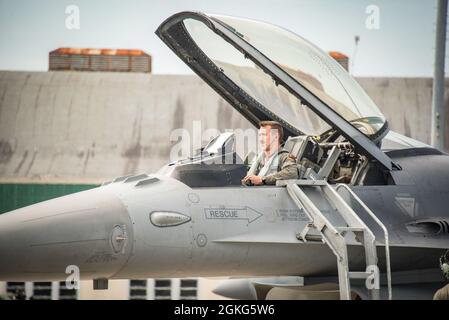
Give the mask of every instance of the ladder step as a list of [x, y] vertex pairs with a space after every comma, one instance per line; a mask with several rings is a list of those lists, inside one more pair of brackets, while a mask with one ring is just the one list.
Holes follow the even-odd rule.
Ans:
[[370, 276], [372, 275], [372, 273], [361, 271], [359, 272], [349, 272], [349, 278], [352, 279], [365, 279]]
[[276, 186], [285, 186], [289, 184], [295, 184], [301, 186], [324, 186], [328, 183], [324, 180], [311, 180], [303, 179], [299, 179], [297, 180], [279, 180], [276, 182]]
[[337, 227], [335, 228], [339, 231], [348, 231], [357, 232], [361, 232], [365, 231], [365, 228], [363, 227]]
[[305, 239], [301, 239], [301, 237], [298, 237], [299, 240], [305, 240], [311, 242], [322, 242], [323, 240], [323, 239], [322, 235], [318, 234], [314, 235], [315, 234], [306, 234], [305, 237]]

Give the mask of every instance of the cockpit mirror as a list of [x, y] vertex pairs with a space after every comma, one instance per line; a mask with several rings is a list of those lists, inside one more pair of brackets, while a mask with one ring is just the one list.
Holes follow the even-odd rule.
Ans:
[[211, 140], [204, 148], [203, 152], [205, 152], [212, 155], [219, 154], [225, 154], [234, 152], [235, 146], [234, 141], [235, 143], [235, 137], [234, 133], [230, 132], [224, 132], [219, 135]]

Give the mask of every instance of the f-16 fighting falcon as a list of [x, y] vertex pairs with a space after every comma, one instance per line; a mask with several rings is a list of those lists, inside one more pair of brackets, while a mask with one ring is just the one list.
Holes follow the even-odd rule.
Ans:
[[[202, 79], [256, 128], [264, 121], [277, 121], [283, 130], [282, 144], [289, 161], [304, 169], [298, 177], [287, 176], [272, 180], [268, 171], [264, 182], [250, 174], [253, 186], [241, 185], [249, 171], [243, 156], [228, 147], [234, 145], [235, 135], [227, 132], [218, 137], [213, 145], [188, 158], [169, 163], [157, 172], [118, 177], [97, 188], [25, 207], [0, 215], [0, 280], [17, 281], [54, 281], [66, 279], [66, 269], [70, 264], [79, 267], [81, 279], [93, 279], [98, 288], [110, 279], [141, 279], [157, 277], [230, 277], [214, 290], [223, 296], [248, 299], [355, 299], [432, 299], [435, 292], [445, 284], [438, 263], [440, 257], [449, 247], [449, 156], [430, 146], [389, 130], [388, 122], [377, 106], [350, 75], [326, 53], [296, 34], [268, 23], [239, 18], [192, 12], [180, 12], [166, 19], [155, 32], [161, 40]], [[228, 157], [239, 161], [219, 161]]]

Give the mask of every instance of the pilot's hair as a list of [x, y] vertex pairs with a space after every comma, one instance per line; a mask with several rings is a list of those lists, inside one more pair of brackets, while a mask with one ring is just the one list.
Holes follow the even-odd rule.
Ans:
[[272, 128], [277, 130], [278, 132], [279, 138], [279, 142], [282, 142], [284, 134], [283, 129], [283, 128], [279, 122], [275, 121], [263, 121], [259, 122], [259, 124], [260, 129], [262, 127], [269, 126]]

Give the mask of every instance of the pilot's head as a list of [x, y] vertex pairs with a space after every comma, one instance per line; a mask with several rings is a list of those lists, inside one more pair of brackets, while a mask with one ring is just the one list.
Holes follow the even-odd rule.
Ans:
[[259, 142], [263, 152], [268, 152], [271, 150], [277, 150], [281, 144], [283, 136], [283, 129], [279, 122], [273, 121], [261, 121], [259, 124], [260, 128], [259, 129]]

